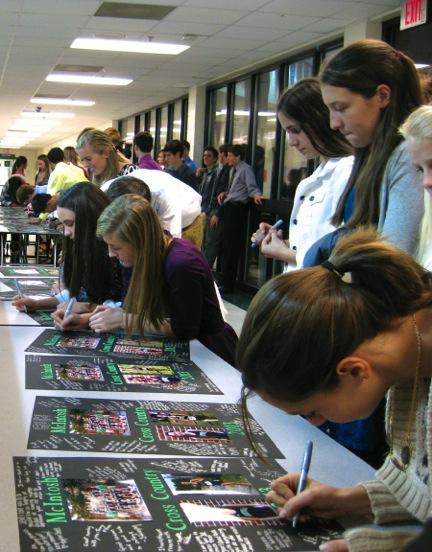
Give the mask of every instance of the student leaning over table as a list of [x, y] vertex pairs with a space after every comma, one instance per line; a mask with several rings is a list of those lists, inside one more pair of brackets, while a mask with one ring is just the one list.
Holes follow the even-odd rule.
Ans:
[[[329, 518], [360, 514], [373, 516], [375, 524], [415, 519], [424, 522], [431, 513], [432, 493], [432, 392], [430, 384], [432, 373], [432, 276], [407, 254], [376, 237], [373, 231], [351, 233], [338, 242], [329, 260], [318, 266], [281, 275], [267, 282], [254, 298], [248, 311], [238, 345], [237, 359], [245, 388], [290, 414], [299, 414], [318, 426], [324, 420], [346, 422], [367, 417], [388, 392], [386, 420], [390, 453], [374, 479], [349, 488], [336, 488], [310, 479], [305, 491], [296, 496], [299, 473], [290, 473], [273, 482], [268, 498], [281, 507], [281, 516], [291, 518], [302, 510], [313, 516]], [[386, 531], [361, 527], [345, 533], [345, 539], [324, 545], [326, 551], [399, 551], [413, 535], [395, 530]]]
[[97, 332], [108, 331], [125, 327], [128, 333], [136, 332], [142, 335], [146, 330], [183, 339], [197, 339], [229, 363], [233, 364], [237, 337], [233, 329], [223, 321], [210, 268], [200, 250], [187, 240], [173, 238], [163, 230], [158, 218], [149, 202], [139, 196], [128, 194], [115, 199], [99, 217], [97, 233], [108, 245], [109, 254], [119, 260], [123, 268], [124, 288], [125, 299], [123, 309], [98, 307], [90, 318], [90, 327]]
[[[35, 299], [28, 296], [15, 296], [12, 301], [18, 310], [24, 310], [53, 309], [67, 301], [72, 296], [77, 298], [80, 302], [74, 306], [74, 312], [68, 317], [69, 329], [79, 329], [87, 327], [91, 309], [96, 305], [108, 299], [118, 299], [120, 292], [120, 280], [116, 264], [109, 258], [106, 245], [101, 241], [96, 239], [96, 226], [99, 215], [109, 203], [107, 195], [96, 187], [84, 182], [77, 184], [63, 192], [60, 196], [57, 209], [59, 218], [64, 227], [63, 250], [64, 263], [62, 272], [65, 289], [53, 297]], [[53, 315], [55, 321], [63, 312], [63, 307]]]

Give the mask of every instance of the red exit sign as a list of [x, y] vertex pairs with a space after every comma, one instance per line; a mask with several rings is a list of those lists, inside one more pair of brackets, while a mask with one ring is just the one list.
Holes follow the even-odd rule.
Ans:
[[400, 25], [400, 29], [402, 30], [416, 26], [426, 23], [427, 19], [427, 4], [428, 0], [406, 0], [403, 4], [401, 12]]

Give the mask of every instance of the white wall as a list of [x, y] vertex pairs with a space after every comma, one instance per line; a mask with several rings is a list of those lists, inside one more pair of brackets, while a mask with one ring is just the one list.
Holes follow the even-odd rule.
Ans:
[[[24, 148], [20, 149], [13, 150], [9, 149], [0, 149], [0, 153], [13, 154], [17, 157], [22, 155], [28, 159], [28, 164], [26, 173], [26, 177], [29, 183], [32, 184], [34, 183], [36, 172], [37, 159], [38, 155], [43, 152], [36, 149]], [[0, 184], [4, 184], [2, 181]]]

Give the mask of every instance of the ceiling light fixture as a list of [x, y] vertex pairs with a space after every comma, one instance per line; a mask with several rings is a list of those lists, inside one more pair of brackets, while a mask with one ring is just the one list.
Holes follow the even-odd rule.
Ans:
[[110, 51], [135, 53], [150, 54], [173, 55], [177, 55], [190, 48], [190, 45], [166, 43], [149, 41], [132, 41], [112, 39], [88, 38], [76, 38], [69, 48], [80, 49]]
[[38, 119], [70, 119], [75, 117], [75, 113], [63, 112], [53, 112], [31, 111], [21, 111], [21, 117], [31, 118]]
[[100, 76], [93, 76], [81, 74], [73, 74], [51, 73], [46, 77], [46, 81], [51, 82], [71, 83], [78, 84], [103, 85], [118, 86], [124, 86], [129, 85], [132, 81], [132, 79], [112, 77]]
[[34, 104], [43, 105], [57, 105], [68, 106], [85, 107], [89, 107], [94, 106], [96, 102], [92, 100], [81, 100], [69, 99], [42, 97], [35, 97], [30, 99], [30, 103]]

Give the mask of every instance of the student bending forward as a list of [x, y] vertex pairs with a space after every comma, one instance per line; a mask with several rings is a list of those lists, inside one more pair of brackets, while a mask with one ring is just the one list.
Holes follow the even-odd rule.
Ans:
[[110, 309], [106, 307], [98, 307], [90, 319], [90, 327], [98, 332], [124, 328], [129, 332], [138, 332], [141, 336], [146, 331], [155, 332], [183, 339], [197, 339], [233, 366], [237, 337], [233, 329], [223, 321], [216, 294], [210, 268], [202, 253], [189, 241], [171, 237], [164, 232], [156, 214], [148, 201], [139, 196], [128, 194], [118, 198], [103, 211], [98, 221], [97, 234], [107, 243], [110, 256], [117, 258], [122, 265], [124, 294], [123, 309]]

